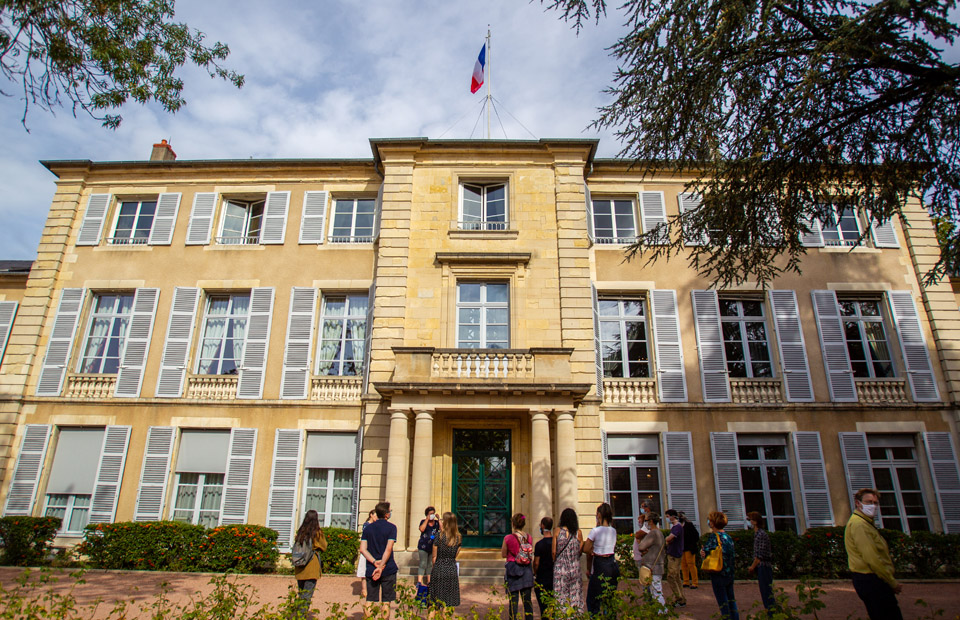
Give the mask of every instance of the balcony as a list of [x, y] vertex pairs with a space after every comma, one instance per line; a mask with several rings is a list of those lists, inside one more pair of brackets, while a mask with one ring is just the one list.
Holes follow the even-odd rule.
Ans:
[[534, 356], [530, 351], [484, 350], [484, 351], [457, 349], [453, 350], [438, 350], [433, 353], [431, 361], [431, 378], [440, 379], [533, 379], [535, 375]]
[[731, 402], [741, 404], [776, 404], [784, 402], [782, 384], [781, 379], [771, 378], [767, 379], [759, 378], [730, 378]]
[[902, 379], [863, 379], [857, 378], [855, 380], [859, 402], [866, 404], [880, 404], [884, 405], [899, 404], [909, 404], [911, 401], [906, 388], [906, 381]]
[[408, 383], [441, 383], [502, 384], [567, 383], [572, 380], [569, 359], [573, 349], [549, 348], [511, 349], [438, 349], [427, 347], [394, 347], [396, 362], [393, 381]]
[[313, 377], [311, 383], [310, 400], [333, 402], [360, 402], [362, 390], [362, 377], [322, 376], [324, 377]]
[[657, 391], [656, 380], [651, 378], [642, 378], [622, 379], [604, 378], [603, 383], [603, 405], [640, 405], [655, 404], [657, 400]]
[[203, 400], [231, 400], [236, 399], [238, 379], [237, 375], [193, 375], [188, 377], [185, 398]]
[[117, 374], [68, 374], [64, 396], [70, 398], [112, 398], [114, 393], [117, 378]]

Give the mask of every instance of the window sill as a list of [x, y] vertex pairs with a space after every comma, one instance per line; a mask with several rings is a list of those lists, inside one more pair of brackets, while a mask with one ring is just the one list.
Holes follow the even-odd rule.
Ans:
[[204, 246], [204, 251], [262, 251], [266, 249], [265, 245], [253, 244], [242, 245], [238, 244], [234, 245], [230, 244], [215, 244]]
[[883, 251], [881, 249], [861, 246], [824, 246], [826, 247], [817, 248], [820, 253], [843, 253], [847, 254], [852, 253], [880, 254]]
[[455, 239], [490, 239], [511, 240], [518, 239], [519, 231], [515, 229], [495, 230], [468, 230], [457, 228], [451, 228], [448, 232], [449, 237]]
[[95, 252], [99, 251], [118, 252], [135, 252], [152, 251], [154, 246], [147, 244], [113, 244], [107, 243], [92, 248]]

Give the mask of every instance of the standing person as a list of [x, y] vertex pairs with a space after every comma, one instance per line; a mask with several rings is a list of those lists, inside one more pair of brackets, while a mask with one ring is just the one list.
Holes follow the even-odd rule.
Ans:
[[429, 584], [432, 571], [432, 551], [435, 538], [440, 526], [436, 513], [436, 509], [431, 505], [424, 510], [425, 518], [419, 523], [420, 537], [417, 545], [419, 560], [417, 578], [417, 586]]
[[459, 577], [456, 563], [456, 559], [461, 547], [462, 540], [456, 516], [450, 512], [445, 512], [442, 518], [442, 526], [433, 543], [431, 554], [433, 570], [430, 582], [430, 599], [450, 607], [456, 607], [460, 605]]
[[684, 551], [681, 565], [683, 582], [683, 586], [692, 589], [698, 589], [698, 571], [696, 561], [696, 555], [699, 550], [699, 533], [694, 523], [686, 518], [685, 514], [681, 511], [679, 514], [684, 529], [683, 546]]
[[539, 527], [541, 538], [535, 545], [533, 570], [535, 575], [535, 591], [541, 618], [546, 617], [547, 595], [553, 593], [553, 583], [554, 563], [552, 549], [553, 535], [552, 537], [553, 519], [548, 516], [542, 519]]
[[297, 581], [300, 607], [305, 617], [309, 619], [313, 617], [310, 609], [313, 593], [321, 573], [321, 564], [318, 552], [324, 552], [327, 548], [328, 544], [324, 534], [320, 528], [317, 510], [307, 510], [302, 523], [298, 529], [295, 538], [295, 544], [303, 545], [310, 544], [314, 553], [307, 564], [299, 568], [295, 567], [295, 577]]
[[728, 520], [723, 512], [713, 511], [708, 516], [708, 523], [712, 534], [707, 540], [700, 552], [702, 558], [712, 550], [721, 546], [723, 568], [718, 572], [711, 573], [711, 583], [722, 617], [726, 620], [740, 620], [734, 592], [734, 565], [735, 549], [733, 539], [723, 530]]
[[776, 602], [773, 591], [772, 545], [768, 534], [763, 527], [763, 516], [758, 512], [752, 511], [746, 514], [754, 529], [754, 542], [753, 561], [749, 569], [750, 573], [757, 572], [760, 594], [765, 609], [769, 611], [776, 607]]
[[367, 526], [361, 535], [360, 552], [367, 560], [366, 572], [367, 592], [364, 607], [364, 616], [368, 618], [373, 617], [373, 603], [386, 603], [385, 619], [389, 620], [392, 616], [392, 609], [390, 604], [396, 600], [396, 583], [398, 568], [393, 555], [393, 549], [396, 542], [397, 532], [396, 526], [389, 522], [391, 511], [389, 502], [379, 502], [375, 508], [377, 520]]
[[664, 565], [665, 537], [659, 528], [660, 518], [656, 513], [647, 513], [645, 523], [649, 526], [649, 530], [639, 543], [639, 548], [642, 555], [641, 566], [650, 569], [652, 576], [650, 583], [640, 583], [654, 600], [661, 605], [666, 605], [662, 590], [662, 579], [664, 572]]
[[583, 545], [583, 551], [587, 556], [587, 569], [589, 576], [586, 604], [587, 610], [592, 614], [599, 614], [601, 610], [602, 596], [607, 589], [617, 590], [619, 571], [614, 556], [617, 535], [616, 530], [612, 527], [613, 515], [612, 507], [607, 503], [603, 503], [598, 506], [596, 513], [596, 525], [591, 531]]
[[573, 508], [567, 508], [562, 511], [558, 526], [553, 533], [552, 550], [554, 561], [554, 587], [556, 604], [557, 608], [570, 608], [575, 611], [582, 611], [583, 607], [582, 590], [582, 579], [580, 569], [580, 556], [583, 542], [576, 513]]
[[[365, 600], [367, 594], [366, 573], [366, 558], [358, 552], [358, 558], [356, 575], [361, 581], [361, 594]], [[369, 524], [377, 520], [376, 514], [375, 510], [370, 510], [366, 521], [362, 524], [361, 533], [365, 530]]]
[[532, 565], [532, 547], [525, 564], [522, 557], [518, 563], [518, 557], [527, 553], [523, 548], [529, 545], [529, 537], [523, 530], [525, 523], [525, 515], [518, 513], [511, 518], [512, 532], [504, 537], [501, 550], [502, 557], [506, 559], [505, 568], [505, 579], [509, 595], [510, 609], [509, 614], [510, 620], [517, 620], [521, 600], [523, 607], [525, 620], [533, 620], [533, 611], [531, 599], [531, 594], [534, 584]]
[[647, 500], [643, 500], [640, 505], [641, 512], [637, 519], [638, 529], [635, 530], [633, 544], [633, 558], [639, 571], [641, 560], [641, 552], [639, 547], [639, 543], [650, 530], [650, 525], [646, 520], [648, 515], [652, 513], [652, 508], [650, 504]]
[[684, 528], [680, 521], [678, 511], [669, 508], [665, 513], [670, 525], [670, 532], [666, 537], [666, 564], [665, 568], [666, 580], [673, 594], [672, 603], [674, 607], [686, 607], [686, 599], [682, 587], [681, 566], [684, 538]]
[[880, 534], [874, 523], [879, 507], [879, 500], [877, 490], [866, 488], [858, 490], [854, 496], [855, 510], [846, 525], [844, 535], [844, 541], [848, 558], [848, 565], [857, 594], [864, 603], [870, 620], [903, 620], [896, 595], [901, 592], [902, 587], [894, 578], [894, 567], [887, 544]]

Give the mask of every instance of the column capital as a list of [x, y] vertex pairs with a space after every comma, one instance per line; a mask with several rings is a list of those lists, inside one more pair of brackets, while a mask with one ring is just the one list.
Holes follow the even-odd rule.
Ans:
[[532, 410], [530, 413], [532, 421], [549, 421], [549, 417], [551, 412], [546, 410]]
[[557, 421], [573, 421], [575, 416], [576, 412], [575, 410], [555, 410], [552, 412], [556, 415]]
[[415, 411], [415, 416], [416, 420], [427, 420], [432, 421], [434, 417], [435, 411], [431, 409], [424, 409]]
[[391, 420], [399, 420], [397, 419], [409, 420], [410, 414], [410, 410], [405, 409], [392, 408], [388, 410], [390, 414]]

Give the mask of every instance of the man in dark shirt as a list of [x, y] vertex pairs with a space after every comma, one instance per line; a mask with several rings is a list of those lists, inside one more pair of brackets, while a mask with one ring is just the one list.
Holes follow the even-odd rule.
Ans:
[[666, 580], [673, 593], [673, 606], [682, 607], [686, 606], [686, 599], [682, 588], [681, 567], [681, 561], [683, 553], [684, 533], [683, 525], [679, 522], [679, 513], [674, 509], [668, 509], [665, 514], [669, 521], [670, 531], [665, 540], [667, 545], [666, 552]]
[[759, 588], [762, 601], [766, 610], [773, 610], [777, 604], [773, 593], [772, 552], [772, 547], [768, 533], [763, 528], [763, 516], [758, 512], [752, 511], [747, 514], [755, 533], [754, 542], [753, 562], [748, 570], [752, 573], [757, 570]]
[[390, 620], [392, 613], [390, 604], [397, 599], [395, 590], [398, 568], [393, 556], [393, 549], [397, 536], [397, 527], [388, 520], [391, 513], [389, 502], [380, 502], [375, 508], [378, 520], [370, 524], [364, 529], [361, 537], [360, 552], [367, 560], [366, 574], [367, 594], [364, 610], [365, 617], [372, 617], [372, 603], [386, 603], [386, 620]]
[[540, 532], [542, 539], [535, 544], [533, 566], [535, 577], [535, 590], [541, 618], [545, 617], [546, 600], [544, 595], [553, 592], [553, 578], [554, 560], [552, 554], [552, 535], [553, 521], [551, 517], [544, 517], [540, 523]]

